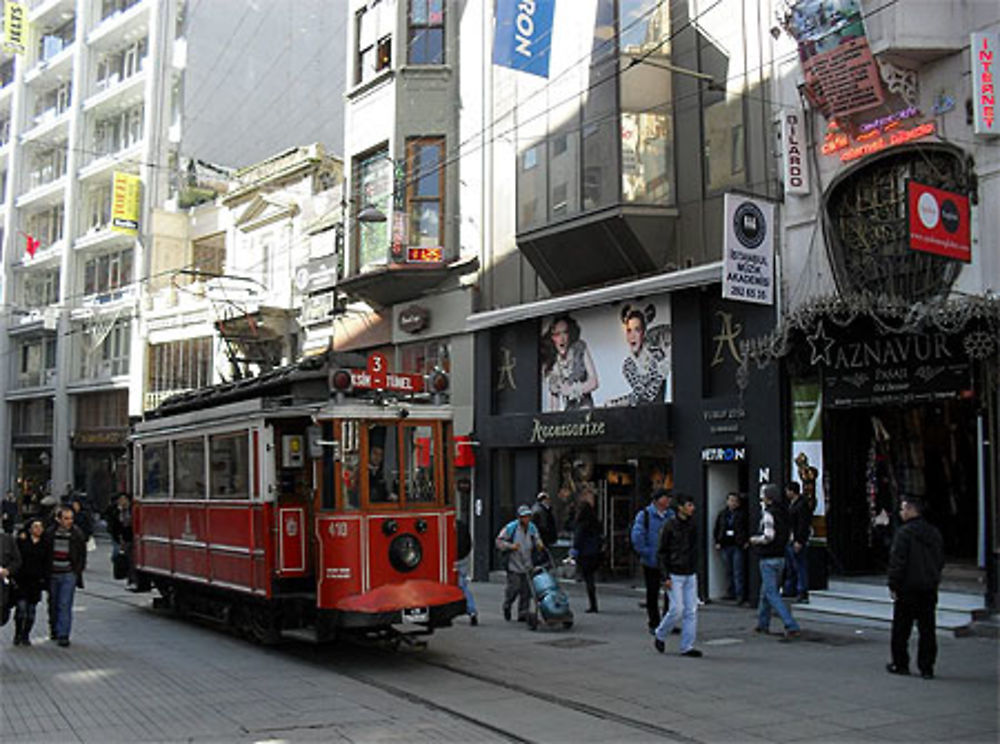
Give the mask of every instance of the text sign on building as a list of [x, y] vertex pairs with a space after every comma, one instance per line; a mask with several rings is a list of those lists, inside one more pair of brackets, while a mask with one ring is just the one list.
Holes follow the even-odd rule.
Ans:
[[910, 180], [907, 184], [907, 217], [910, 249], [934, 254], [967, 262], [971, 262], [970, 213], [968, 197], [957, 193], [935, 188]]
[[790, 194], [805, 195], [810, 193], [808, 165], [805, 144], [805, 121], [802, 109], [790, 109], [782, 112], [781, 127], [782, 149], [784, 163], [783, 168], [785, 193]]
[[4, 11], [4, 27], [3, 50], [15, 54], [24, 54], [25, 50], [27, 31], [27, 11], [24, 3], [6, 0]]
[[141, 180], [137, 175], [119, 172], [115, 172], [113, 176], [111, 230], [118, 232], [134, 235], [138, 234]]
[[773, 274], [774, 233], [774, 208], [772, 203], [732, 193], [725, 195], [725, 207], [723, 281], [722, 298], [769, 305], [773, 304], [774, 281]]
[[721, 462], [725, 463], [740, 462], [746, 461], [746, 446], [724, 446], [722, 447], [711, 447], [703, 448], [701, 452], [702, 463]]
[[974, 114], [974, 134], [995, 135], [1000, 134], [1000, 123], [996, 118], [996, 90], [997, 52], [1000, 45], [1000, 34], [994, 33], [979, 32], [971, 34], [971, 72], [973, 92], [972, 99]]
[[492, 59], [494, 64], [545, 78], [548, 77], [555, 0], [496, 0], [494, 46]]

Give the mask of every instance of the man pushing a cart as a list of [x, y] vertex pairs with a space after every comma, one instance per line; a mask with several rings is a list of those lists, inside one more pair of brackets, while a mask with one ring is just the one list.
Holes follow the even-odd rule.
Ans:
[[542, 552], [545, 548], [537, 528], [532, 521], [532, 512], [530, 506], [522, 505], [517, 508], [517, 518], [506, 524], [497, 535], [496, 546], [504, 558], [507, 579], [503, 603], [503, 613], [505, 620], [511, 621], [511, 607], [516, 597], [518, 601], [518, 621], [523, 622], [527, 621], [531, 596], [529, 582], [529, 577], [533, 567], [532, 553], [536, 550]]

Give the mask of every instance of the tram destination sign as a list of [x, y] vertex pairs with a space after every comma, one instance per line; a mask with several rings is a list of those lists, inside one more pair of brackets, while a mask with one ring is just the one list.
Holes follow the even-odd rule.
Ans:
[[[424, 376], [418, 374], [398, 372], [393, 372], [388, 369], [388, 361], [386, 356], [378, 351], [369, 355], [366, 369], [357, 369], [343, 370], [350, 373], [350, 387], [359, 390], [380, 390], [407, 393], [416, 393], [423, 392], [425, 388]], [[334, 371], [331, 375], [331, 390], [339, 387], [334, 378], [342, 371]]]

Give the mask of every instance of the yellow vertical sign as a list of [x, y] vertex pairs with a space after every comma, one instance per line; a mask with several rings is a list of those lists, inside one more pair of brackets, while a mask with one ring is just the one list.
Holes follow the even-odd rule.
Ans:
[[4, 33], [3, 46], [4, 50], [16, 54], [24, 54], [28, 27], [27, 16], [27, 11], [24, 3], [6, 0], [4, 11]]
[[111, 220], [111, 230], [118, 232], [134, 235], [138, 233], [141, 182], [139, 176], [115, 171], [113, 178], [112, 209]]

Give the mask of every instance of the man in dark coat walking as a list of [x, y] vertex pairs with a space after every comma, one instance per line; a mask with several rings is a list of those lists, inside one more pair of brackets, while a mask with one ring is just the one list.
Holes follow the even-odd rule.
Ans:
[[888, 574], [888, 584], [894, 603], [891, 637], [892, 662], [886, 666], [889, 673], [905, 675], [910, 674], [908, 644], [913, 624], [916, 620], [919, 634], [917, 664], [923, 679], [933, 679], [937, 650], [935, 631], [935, 615], [938, 587], [944, 562], [942, 537], [938, 529], [923, 519], [924, 503], [917, 497], [907, 496], [901, 502], [900, 515], [904, 523], [896, 532], [890, 551]]

